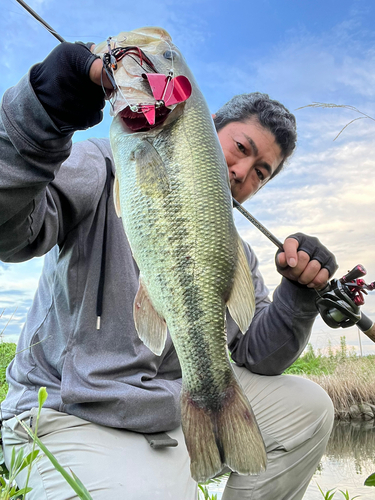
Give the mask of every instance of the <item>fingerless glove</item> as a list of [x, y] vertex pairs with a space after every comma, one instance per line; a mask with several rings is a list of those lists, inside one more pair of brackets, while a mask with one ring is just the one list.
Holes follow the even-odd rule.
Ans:
[[91, 65], [98, 56], [92, 54], [88, 46], [81, 42], [74, 43], [64, 42], [59, 45], [48, 55], [44, 61], [32, 67], [30, 74], [31, 84], [39, 100], [53, 121], [63, 133], [70, 133], [76, 130], [83, 130], [98, 124], [103, 118], [102, 110], [105, 104], [103, 89], [90, 80], [89, 75]]
[[[311, 260], [317, 260], [321, 264], [322, 268], [326, 268], [328, 270], [330, 277], [337, 271], [338, 267], [334, 254], [329, 251], [320, 241], [318, 238], [306, 235], [302, 233], [296, 233], [287, 237], [289, 238], [293, 238], [297, 240], [299, 244], [298, 251], [302, 251], [306, 252], [309, 256]], [[276, 264], [278, 269], [280, 269], [278, 264], [276, 258]], [[279, 250], [276, 255], [281, 252]]]

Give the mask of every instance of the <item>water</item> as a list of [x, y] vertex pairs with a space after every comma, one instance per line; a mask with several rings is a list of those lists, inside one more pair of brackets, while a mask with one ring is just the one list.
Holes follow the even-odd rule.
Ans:
[[[364, 482], [369, 475], [375, 472], [375, 421], [354, 423], [336, 422], [327, 446], [326, 452], [321, 461], [310, 483], [303, 500], [322, 500], [324, 496], [319, 492], [318, 484], [324, 492], [336, 488], [338, 492], [333, 496], [334, 500], [344, 500], [344, 496], [338, 490], [349, 491], [349, 498], [359, 495], [359, 500], [375, 500], [375, 487], [364, 486]], [[209, 492], [217, 494], [218, 500], [222, 499], [226, 478], [221, 483], [209, 485]]]

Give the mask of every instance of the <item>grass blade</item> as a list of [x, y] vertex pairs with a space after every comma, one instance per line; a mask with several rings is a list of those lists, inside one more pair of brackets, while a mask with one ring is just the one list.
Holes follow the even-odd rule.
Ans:
[[[320, 487], [321, 486], [317, 485], [322, 495], [325, 500], [332, 500], [336, 492], [335, 493], [335, 489], [328, 490], [325, 494], [323, 491]], [[331, 493], [332, 492], [334, 493]]]
[[59, 463], [55, 457], [42, 442], [31, 430], [23, 421], [18, 421], [29, 435], [49, 459], [57, 471], [63, 476], [66, 481], [72, 488], [74, 490], [81, 500], [93, 500], [90, 494], [79, 480], [80, 485]]

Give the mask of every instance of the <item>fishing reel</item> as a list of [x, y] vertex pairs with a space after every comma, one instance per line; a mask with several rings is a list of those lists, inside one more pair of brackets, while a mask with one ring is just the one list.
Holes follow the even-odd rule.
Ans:
[[367, 285], [362, 277], [366, 275], [366, 269], [361, 265], [357, 265], [350, 271], [340, 279], [332, 279], [326, 288], [318, 292], [319, 297], [316, 300], [316, 305], [325, 323], [332, 328], [345, 328], [356, 325], [361, 330], [365, 332], [369, 331], [373, 325], [372, 320], [360, 312], [360, 308], [364, 303], [364, 295], [367, 295], [367, 291], [371, 291], [375, 289], [375, 281]]

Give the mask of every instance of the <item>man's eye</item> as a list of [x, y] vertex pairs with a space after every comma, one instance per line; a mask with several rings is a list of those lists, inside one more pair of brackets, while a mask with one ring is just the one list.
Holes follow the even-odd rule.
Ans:
[[239, 150], [243, 153], [247, 152], [246, 151], [245, 147], [241, 144], [242, 143], [237, 142], [237, 146]]
[[256, 173], [259, 179], [262, 181], [264, 180], [264, 176], [261, 170], [257, 169], [256, 168]]

